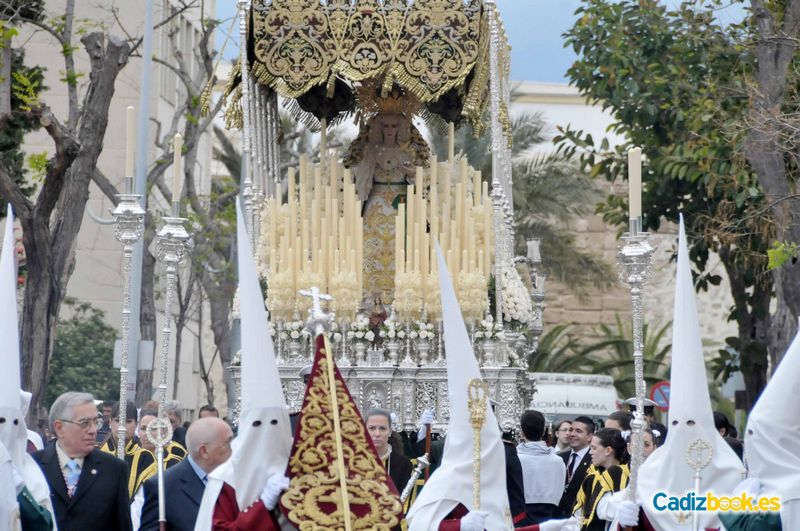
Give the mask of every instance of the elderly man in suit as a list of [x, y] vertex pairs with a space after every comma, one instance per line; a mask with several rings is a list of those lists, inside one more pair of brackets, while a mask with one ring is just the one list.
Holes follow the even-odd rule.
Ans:
[[[194, 529], [199, 507], [205, 488], [207, 475], [231, 456], [232, 430], [225, 421], [214, 417], [203, 417], [191, 424], [186, 434], [186, 441], [188, 448], [188, 457], [167, 470], [164, 475], [166, 529], [174, 531], [190, 531]], [[159, 531], [158, 498], [158, 477], [152, 477], [144, 483], [145, 502], [142, 511], [140, 531]]]
[[55, 443], [33, 454], [34, 460], [39, 464], [51, 489], [51, 497], [59, 531], [132, 531], [127, 484], [128, 470], [124, 462], [95, 448], [97, 430], [102, 424], [92, 396], [86, 393], [65, 392], [56, 399], [50, 409], [49, 424], [57, 439]]
[[584, 416], [578, 416], [572, 423], [569, 434], [570, 449], [558, 454], [563, 460], [566, 466], [566, 472], [564, 492], [559, 504], [561, 515], [566, 518], [572, 515], [578, 492], [592, 462], [589, 452], [589, 446], [595, 431], [595, 424], [591, 418]]

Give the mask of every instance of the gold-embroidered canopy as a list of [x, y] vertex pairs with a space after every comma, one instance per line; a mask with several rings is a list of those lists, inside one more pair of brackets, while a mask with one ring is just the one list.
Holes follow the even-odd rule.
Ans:
[[[385, 92], [395, 85], [412, 94], [432, 112], [449, 116], [450, 121], [459, 116], [467, 118], [476, 129], [482, 129], [480, 122], [489, 94], [489, 64], [490, 36], [486, 8], [480, 0], [416, 0], [410, 4], [405, 0], [357, 0], [352, 6], [350, 0], [329, 0], [324, 5], [318, 0], [254, 0], [250, 10], [248, 51], [250, 71], [259, 84], [270, 88], [285, 98], [298, 99], [323, 89], [328, 98], [333, 98], [342, 81], [348, 85], [370, 79], [381, 80]], [[500, 72], [507, 63], [508, 47], [501, 30]]]

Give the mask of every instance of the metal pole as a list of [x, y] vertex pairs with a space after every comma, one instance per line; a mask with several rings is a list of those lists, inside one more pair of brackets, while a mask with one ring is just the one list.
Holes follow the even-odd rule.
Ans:
[[[139, 109], [137, 121], [136, 164], [134, 187], [134, 193], [139, 196], [138, 201], [143, 211], [146, 207], [147, 177], [149, 142], [149, 118], [153, 39], [153, 8], [154, 0], [146, 0], [146, 6], [143, 41], [142, 60], [142, 67], [140, 80]], [[143, 253], [143, 241], [139, 240], [135, 243], [132, 256], [130, 288], [131, 297], [130, 310], [130, 331], [128, 341], [128, 351], [133, 353], [128, 362], [130, 389], [135, 394], [139, 359], [140, 317]]]
[[242, 137], [242, 153], [245, 164], [242, 165], [243, 177], [240, 184], [244, 198], [245, 216], [248, 226], [251, 252], [255, 253], [256, 242], [253, 227], [253, 199], [254, 193], [252, 177], [252, 162], [251, 121], [252, 117], [251, 110], [250, 90], [251, 86], [248, 66], [247, 49], [248, 44], [247, 33], [247, 18], [250, 11], [250, 2], [246, 0], [239, 0], [237, 4], [240, 18], [240, 63], [242, 95], [241, 100], [243, 114]]
[[500, 98], [498, 54], [499, 29], [497, 25], [496, 7], [493, 0], [485, 2], [488, 10], [490, 38], [490, 83], [491, 137], [492, 167], [492, 191], [490, 195], [493, 205], [495, 264], [494, 270], [495, 276], [495, 321], [503, 324], [502, 303], [502, 293], [503, 275], [506, 265], [504, 261], [504, 231], [502, 206], [504, 197], [504, 192], [501, 181], [504, 171], [503, 166], [502, 147], [505, 140], [500, 119]]
[[[164, 503], [163, 474], [163, 451], [171, 436], [171, 431], [165, 410], [167, 383], [168, 362], [172, 330], [172, 305], [175, 294], [175, 289], [177, 277], [177, 269], [185, 255], [190, 237], [184, 226], [186, 219], [179, 217], [180, 202], [176, 200], [172, 205], [172, 211], [173, 217], [164, 217], [165, 225], [157, 232], [157, 259], [166, 265], [166, 295], [164, 305], [164, 322], [161, 338], [161, 351], [159, 371], [158, 400], [158, 418], [148, 426], [157, 425], [160, 430], [155, 440], [158, 465], [157, 471], [159, 488], [159, 520], [161, 528], [166, 521]], [[169, 438], [166, 433], [170, 434]]]
[[120, 391], [118, 421], [119, 419], [118, 433], [117, 456], [124, 460], [128, 391], [131, 303], [131, 288], [132, 266], [134, 244], [141, 239], [144, 229], [145, 210], [138, 204], [139, 196], [131, 193], [133, 176], [125, 176], [125, 194], [118, 194], [119, 201], [112, 213], [115, 219], [116, 227], [115, 233], [116, 239], [123, 244], [123, 283], [122, 334], [122, 348], [120, 364]]
[[636, 396], [636, 409], [631, 426], [631, 450], [630, 479], [628, 491], [630, 500], [636, 501], [637, 478], [638, 470], [644, 459], [643, 434], [646, 424], [644, 416], [644, 400], [645, 388], [643, 358], [643, 298], [644, 286], [649, 279], [654, 248], [648, 243], [648, 234], [640, 231], [641, 219], [631, 219], [630, 224], [630, 232], [622, 237], [624, 244], [618, 255], [618, 263], [620, 267], [620, 279], [630, 286], [632, 308], [633, 348]]

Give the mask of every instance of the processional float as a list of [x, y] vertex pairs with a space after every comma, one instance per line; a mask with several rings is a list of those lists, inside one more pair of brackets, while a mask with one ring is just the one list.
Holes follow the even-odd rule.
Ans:
[[[535, 308], [515, 266], [509, 107], [509, 48], [494, 1], [428, 0], [328, 0], [239, 1], [241, 53], [226, 91], [228, 127], [241, 128], [246, 169], [243, 174], [243, 195], [252, 248], [266, 286], [269, 315], [277, 336], [278, 361], [287, 402], [296, 408], [302, 404], [304, 386], [297, 372], [311, 361], [314, 350], [301, 325], [311, 302], [297, 292], [315, 286], [333, 297], [327, 309], [335, 314], [337, 329], [333, 336], [338, 365], [359, 408], [382, 407], [397, 414], [397, 429], [413, 429], [423, 409], [434, 411], [437, 429], [445, 428], [448, 417], [446, 378], [440, 323], [441, 315], [434, 244], [439, 241], [453, 277], [462, 310], [474, 333], [489, 397], [497, 403], [497, 416], [504, 429], [512, 429], [530, 400], [532, 389], [524, 364], [529, 341], [520, 331], [540, 327], [541, 297]], [[293, 161], [281, 161], [280, 108], [322, 136], [318, 151]], [[491, 139], [491, 178], [472, 168], [465, 157], [455, 157], [454, 128], [469, 127], [477, 136], [487, 131]], [[353, 117], [360, 131], [343, 153], [328, 145], [329, 128]], [[424, 131], [448, 133], [448, 157], [437, 161], [423, 135]], [[531, 242], [531, 266], [538, 264], [538, 242]], [[543, 275], [537, 274], [533, 291], [543, 296]]]

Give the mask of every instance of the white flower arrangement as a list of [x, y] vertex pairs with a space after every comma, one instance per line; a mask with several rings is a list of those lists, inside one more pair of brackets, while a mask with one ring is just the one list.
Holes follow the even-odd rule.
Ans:
[[501, 284], [502, 308], [503, 320], [507, 323], [517, 325], [526, 326], [533, 320], [533, 311], [530, 296], [515, 267], [508, 267], [503, 271]]
[[290, 340], [296, 341], [302, 339], [309, 337], [310, 335], [305, 326], [305, 322], [298, 320], [296, 321], [290, 321], [285, 323], [280, 333], [280, 338], [285, 341]]
[[379, 336], [383, 339], [391, 341], [398, 340], [402, 340], [406, 338], [406, 332], [404, 327], [399, 323], [390, 317], [390, 318], [384, 321], [379, 331]]
[[418, 320], [413, 323], [411, 329], [409, 337], [413, 339], [429, 340], [434, 338], [435, 334], [433, 324]]
[[481, 320], [475, 330], [474, 337], [477, 340], [482, 340], [489, 341], [498, 340], [501, 338], [503, 331], [502, 323], [495, 323], [490, 315], [485, 320]]
[[372, 342], [375, 338], [375, 334], [370, 328], [369, 320], [364, 315], [358, 315], [355, 321], [350, 324], [350, 329], [347, 331], [346, 336], [348, 340], [358, 342]]

